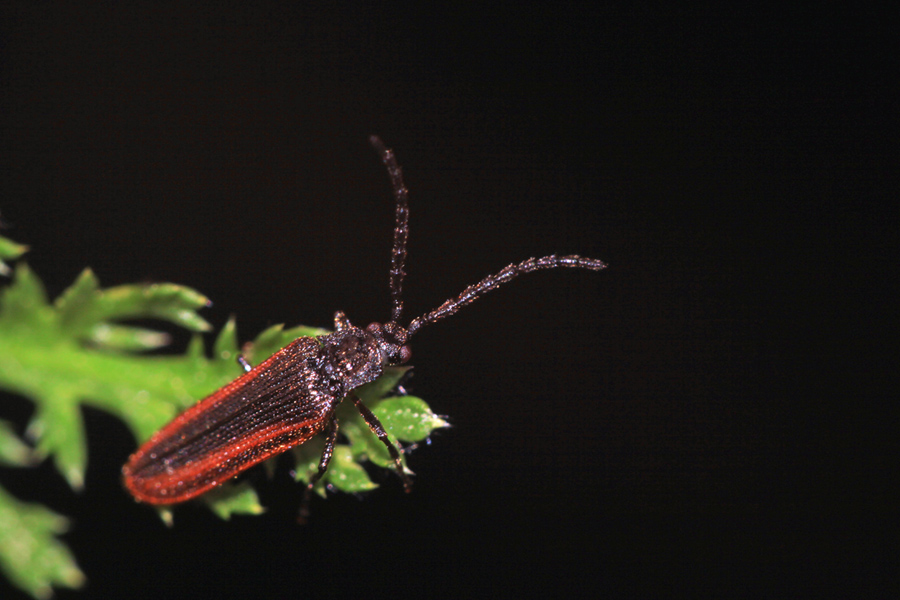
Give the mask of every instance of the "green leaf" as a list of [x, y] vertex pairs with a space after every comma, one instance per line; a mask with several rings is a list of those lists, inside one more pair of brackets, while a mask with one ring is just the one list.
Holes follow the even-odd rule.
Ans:
[[236, 358], [238, 354], [238, 349], [236, 323], [232, 316], [217, 336], [213, 346], [213, 354], [214, 360], [223, 361], [236, 362]]
[[7, 238], [0, 236], [0, 275], [8, 275], [10, 271], [8, 266], [4, 261], [17, 259], [20, 257], [28, 250], [27, 246], [15, 243]]
[[151, 284], [149, 285], [125, 285], [107, 289], [95, 296], [92, 308], [97, 320], [147, 318], [164, 320], [192, 331], [208, 331], [212, 327], [197, 314], [196, 310], [210, 305], [209, 299], [189, 288], [173, 284]]
[[172, 337], [163, 332], [159, 332], [142, 328], [101, 323], [91, 328], [88, 337], [99, 347], [129, 352], [139, 352], [159, 349], [169, 344]]
[[402, 441], [409, 442], [416, 442], [427, 438], [435, 429], [449, 427], [449, 423], [439, 416], [432, 412], [428, 405], [420, 398], [412, 396], [403, 396], [384, 399], [372, 409], [383, 425]]
[[102, 290], [98, 280], [90, 269], [85, 269], [73, 285], [63, 292], [55, 303], [61, 328], [73, 338], [90, 341], [98, 346], [123, 350], [144, 350], [158, 348], [168, 343], [168, 335], [143, 329], [121, 325], [112, 325], [111, 321], [145, 318], [165, 320], [193, 331], [207, 331], [210, 325], [197, 314], [196, 310], [209, 304], [208, 299], [188, 288], [171, 284], [128, 285]]
[[[351, 402], [347, 402], [340, 408], [339, 417], [341, 421], [341, 431], [348, 440], [353, 455], [364, 461], [369, 461], [382, 468], [394, 468], [394, 464], [385, 445], [372, 432]], [[386, 427], [390, 441], [397, 447], [399, 442], [394, 434]]]
[[63, 327], [76, 336], [83, 330], [87, 329], [96, 322], [103, 319], [97, 319], [93, 312], [92, 302], [99, 289], [99, 281], [90, 269], [84, 269], [74, 283], [62, 293], [55, 303]]
[[37, 463], [38, 459], [32, 448], [23, 442], [16, 434], [11, 424], [6, 421], [0, 420], [0, 465], [15, 467], [31, 466]]
[[53, 456], [56, 467], [74, 490], [82, 490], [87, 460], [87, 450], [82, 419], [77, 402], [71, 397], [61, 396], [53, 399], [45, 398], [40, 401], [37, 413], [29, 425], [27, 434], [37, 442], [37, 452], [40, 457]]
[[0, 326], [12, 330], [20, 330], [32, 327], [36, 333], [43, 333], [44, 328], [53, 320], [53, 315], [49, 309], [44, 288], [42, 284], [25, 263], [19, 263], [14, 273], [13, 283], [0, 294]]
[[[184, 407], [234, 377], [236, 365], [227, 371], [202, 356], [202, 349], [181, 357], [142, 357], [135, 354], [168, 342], [165, 333], [121, 324], [112, 319], [164, 319], [197, 331], [208, 327], [195, 311], [208, 302], [203, 296], [181, 286], [165, 285], [122, 286], [105, 291], [89, 269], [51, 305], [41, 282], [25, 263], [18, 263], [11, 283], [0, 290], [0, 388], [33, 399], [37, 407], [27, 432], [35, 442], [34, 450], [21, 441], [7, 423], [0, 424], [0, 463], [24, 467], [50, 456], [57, 469], [75, 490], [83, 485], [87, 460], [80, 404], [91, 404], [121, 416], [141, 439], [148, 436]], [[0, 564], [11, 581], [36, 596], [48, 596], [52, 582], [76, 583], [59, 559], [55, 573], [43, 560], [47, 557], [67, 555], [65, 549], [56, 539], [45, 541], [33, 551], [0, 552]], [[0, 536], [17, 529], [22, 540], [38, 541], [61, 528], [61, 518], [33, 507], [7, 499], [3, 512], [7, 525], [0, 527]], [[0, 238], [0, 257], [17, 257], [25, 249]], [[6, 538], [8, 550], [16, 536]]]
[[258, 515], [264, 513], [265, 509], [260, 504], [255, 490], [246, 481], [235, 485], [225, 484], [203, 496], [203, 500], [215, 514], [224, 520], [229, 520], [232, 515]]
[[49, 599], [53, 594], [53, 586], [79, 588], [84, 584], [85, 578], [68, 549], [56, 537], [68, 529], [68, 521], [61, 516], [40, 505], [19, 502], [0, 487], [0, 567], [8, 579], [15, 585], [37, 599]]
[[328, 482], [336, 488], [344, 492], [353, 493], [368, 491], [379, 487], [369, 477], [362, 465], [356, 462], [350, 447], [343, 445], [339, 445], [335, 449], [330, 468], [334, 468], [335, 472], [328, 478]]

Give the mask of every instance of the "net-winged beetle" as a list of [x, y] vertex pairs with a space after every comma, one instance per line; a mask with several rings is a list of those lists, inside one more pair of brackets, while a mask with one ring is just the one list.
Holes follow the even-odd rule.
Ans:
[[423, 327], [456, 313], [459, 309], [522, 274], [538, 270], [565, 267], [601, 270], [607, 266], [602, 261], [575, 255], [531, 258], [509, 266], [473, 285], [430, 312], [412, 320], [405, 328], [401, 323], [403, 309], [402, 288], [408, 231], [408, 192], [393, 153], [374, 135], [370, 140], [387, 167], [396, 204], [394, 235], [390, 273], [392, 312], [387, 324], [371, 323], [364, 329], [353, 326], [342, 311], [334, 315], [335, 332], [319, 337], [300, 337], [253, 368], [241, 359], [246, 373], [190, 408], [151, 437], [129, 459], [123, 470], [124, 485], [137, 500], [158, 505], [174, 504], [197, 497], [261, 461], [305, 442], [322, 431], [327, 437], [317, 470], [308, 481], [306, 496], [326, 471], [333, 452], [338, 430], [335, 410], [344, 398], [352, 400], [370, 428], [387, 447], [408, 492], [411, 482], [403, 467], [398, 449], [392, 444], [377, 417], [354, 395], [355, 388], [379, 378], [386, 366], [406, 364], [410, 357], [409, 339]]

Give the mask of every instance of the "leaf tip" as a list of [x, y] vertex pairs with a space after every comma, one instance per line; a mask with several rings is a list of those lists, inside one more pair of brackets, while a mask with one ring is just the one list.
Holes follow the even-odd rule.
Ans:
[[84, 488], [84, 474], [82, 469], [74, 465], [68, 465], [64, 468], [63, 475], [64, 477], [72, 489], [77, 492], [81, 492]]

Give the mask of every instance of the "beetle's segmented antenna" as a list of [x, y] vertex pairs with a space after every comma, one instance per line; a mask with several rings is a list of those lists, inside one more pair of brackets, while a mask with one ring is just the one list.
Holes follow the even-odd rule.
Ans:
[[562, 256], [551, 255], [539, 258], [530, 258], [517, 264], [511, 264], [495, 274], [488, 276], [481, 281], [468, 287], [457, 297], [446, 301], [441, 306], [426, 314], [413, 320], [407, 329], [410, 337], [419, 329], [427, 324], [433, 323], [455, 313], [461, 308], [473, 302], [485, 294], [512, 280], [522, 274], [539, 270], [563, 267], [588, 269], [596, 271], [606, 268], [606, 263], [597, 259], [585, 258], [575, 255]]
[[408, 191], [402, 179], [402, 171], [392, 151], [386, 147], [379, 137], [372, 135], [369, 139], [372, 145], [379, 153], [388, 171], [396, 203], [396, 212], [390, 276], [390, 286], [392, 297], [392, 313], [391, 322], [398, 323], [401, 317], [403, 308], [402, 295], [402, 284], [405, 273], [404, 268], [407, 251], [406, 247], [408, 235]]

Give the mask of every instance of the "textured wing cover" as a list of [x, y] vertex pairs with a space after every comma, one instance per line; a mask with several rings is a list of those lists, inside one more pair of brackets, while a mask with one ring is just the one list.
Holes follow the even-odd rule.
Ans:
[[129, 460], [123, 469], [125, 485], [137, 499], [154, 504], [170, 504], [184, 501], [201, 494], [265, 459], [306, 441], [324, 428], [337, 400], [328, 389], [329, 382], [322, 381], [323, 348], [315, 338], [300, 338], [278, 352], [249, 372], [187, 410], [148, 440]]

